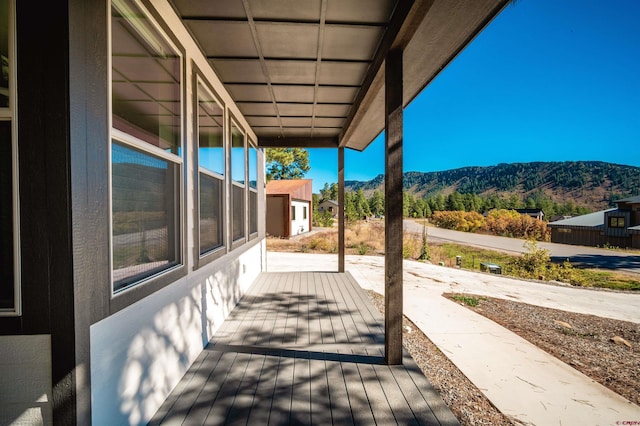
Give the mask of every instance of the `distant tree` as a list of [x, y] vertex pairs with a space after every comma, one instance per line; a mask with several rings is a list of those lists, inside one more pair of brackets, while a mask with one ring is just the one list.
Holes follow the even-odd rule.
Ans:
[[338, 198], [338, 187], [337, 183], [328, 184], [330, 183], [325, 183], [323, 189], [320, 190], [320, 195], [321, 201], [330, 200], [332, 200], [336, 201]]
[[403, 191], [403, 217], [410, 217], [413, 210], [413, 206], [415, 202], [415, 197], [410, 193], [406, 191]]
[[371, 216], [371, 212], [366, 198], [362, 189], [359, 189], [355, 194], [353, 200], [356, 210], [359, 219], [364, 219], [369, 216]]
[[271, 180], [292, 179], [298, 179], [303, 178], [310, 169], [309, 160], [309, 154], [307, 150], [300, 148], [268, 148], [266, 151], [266, 175], [267, 181]]
[[465, 206], [463, 202], [462, 195], [457, 192], [453, 192], [447, 196], [446, 200], [445, 205], [446, 210], [451, 211], [465, 211]]
[[313, 226], [319, 226], [319, 221], [318, 221], [320, 214], [318, 210], [319, 204], [319, 195], [314, 193], [312, 195], [312, 216]]
[[384, 197], [380, 191], [374, 190], [371, 196], [368, 201], [370, 210], [373, 215], [378, 216], [384, 215]]
[[345, 202], [345, 220], [350, 223], [352, 223], [360, 219], [356, 205], [356, 194], [352, 192], [345, 192], [344, 196]]

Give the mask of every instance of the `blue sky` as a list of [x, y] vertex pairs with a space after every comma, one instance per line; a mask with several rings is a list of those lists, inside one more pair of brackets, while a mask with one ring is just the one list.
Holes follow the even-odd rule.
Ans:
[[[437, 171], [469, 166], [485, 166], [511, 162], [597, 160], [640, 167], [640, 4], [639, 0], [520, 0], [505, 9], [407, 108], [404, 115], [404, 171]], [[384, 140], [381, 135], [363, 152], [345, 150], [345, 180], [368, 180], [384, 172]], [[306, 177], [314, 180], [314, 192], [319, 192], [325, 182], [337, 182], [337, 151], [333, 149], [312, 149], [310, 153], [311, 170]]]

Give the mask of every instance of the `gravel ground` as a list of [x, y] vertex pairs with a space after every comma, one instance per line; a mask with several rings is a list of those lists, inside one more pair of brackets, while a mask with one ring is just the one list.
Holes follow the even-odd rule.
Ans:
[[[476, 307], [467, 307], [505, 327], [586, 375], [634, 403], [640, 406], [640, 324], [534, 306], [522, 303], [493, 298], [465, 294], [466, 297], [473, 297], [479, 301]], [[451, 298], [451, 293], [444, 296]]]
[[[478, 305], [474, 307], [464, 306], [498, 323], [636, 404], [640, 405], [640, 324], [551, 309], [500, 299], [468, 294], [464, 297], [477, 300]], [[405, 317], [403, 335], [405, 347], [462, 425], [511, 425], [516, 423], [501, 413], [413, 323]], [[384, 298], [373, 291], [368, 291], [369, 297], [382, 314], [384, 310]], [[454, 294], [443, 295], [454, 300]]]
[[[491, 403], [443, 353], [408, 319], [404, 316], [403, 323], [403, 342], [404, 346], [447, 405], [458, 419], [462, 425], [514, 425], [511, 421], [496, 408]], [[368, 291], [369, 296], [376, 307], [383, 315], [384, 312], [384, 298], [376, 292]]]

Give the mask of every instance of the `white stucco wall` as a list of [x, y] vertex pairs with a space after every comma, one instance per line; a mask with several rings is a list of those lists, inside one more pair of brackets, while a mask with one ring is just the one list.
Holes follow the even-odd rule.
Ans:
[[[302, 201], [292, 200], [291, 203], [292, 208], [296, 208], [296, 213], [295, 220], [291, 220], [291, 234], [292, 236], [304, 233], [309, 232], [309, 223], [310, 207], [310, 203]], [[303, 208], [306, 207], [307, 213], [306, 212], [306, 219], [303, 214]]]
[[265, 242], [264, 240], [238, 255], [232, 253], [149, 296], [91, 327], [91, 345], [92, 419], [94, 426], [103, 425], [146, 424], [178, 382], [231, 310], [261, 272], [266, 258]]
[[0, 425], [52, 425], [52, 408], [51, 401], [52, 393], [51, 342], [50, 335], [34, 335], [30, 336], [0, 336]]

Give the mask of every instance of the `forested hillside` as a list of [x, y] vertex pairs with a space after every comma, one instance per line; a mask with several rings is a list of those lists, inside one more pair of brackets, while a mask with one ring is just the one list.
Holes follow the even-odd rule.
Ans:
[[[506, 199], [515, 196], [524, 201], [530, 197], [543, 197], [557, 203], [571, 203], [593, 210], [609, 207], [612, 201], [626, 196], [640, 195], [640, 167], [629, 166], [595, 161], [579, 161], [577, 162], [541, 162], [502, 164], [486, 167], [471, 167], [435, 172], [408, 172], [404, 174], [404, 190], [417, 198], [431, 198], [439, 194], [445, 196], [455, 192], [462, 194], [475, 194], [485, 197], [492, 196]], [[381, 175], [370, 181], [366, 182], [351, 181], [345, 182], [346, 189], [352, 191], [362, 190], [368, 195], [377, 189], [383, 190], [384, 177]]]

